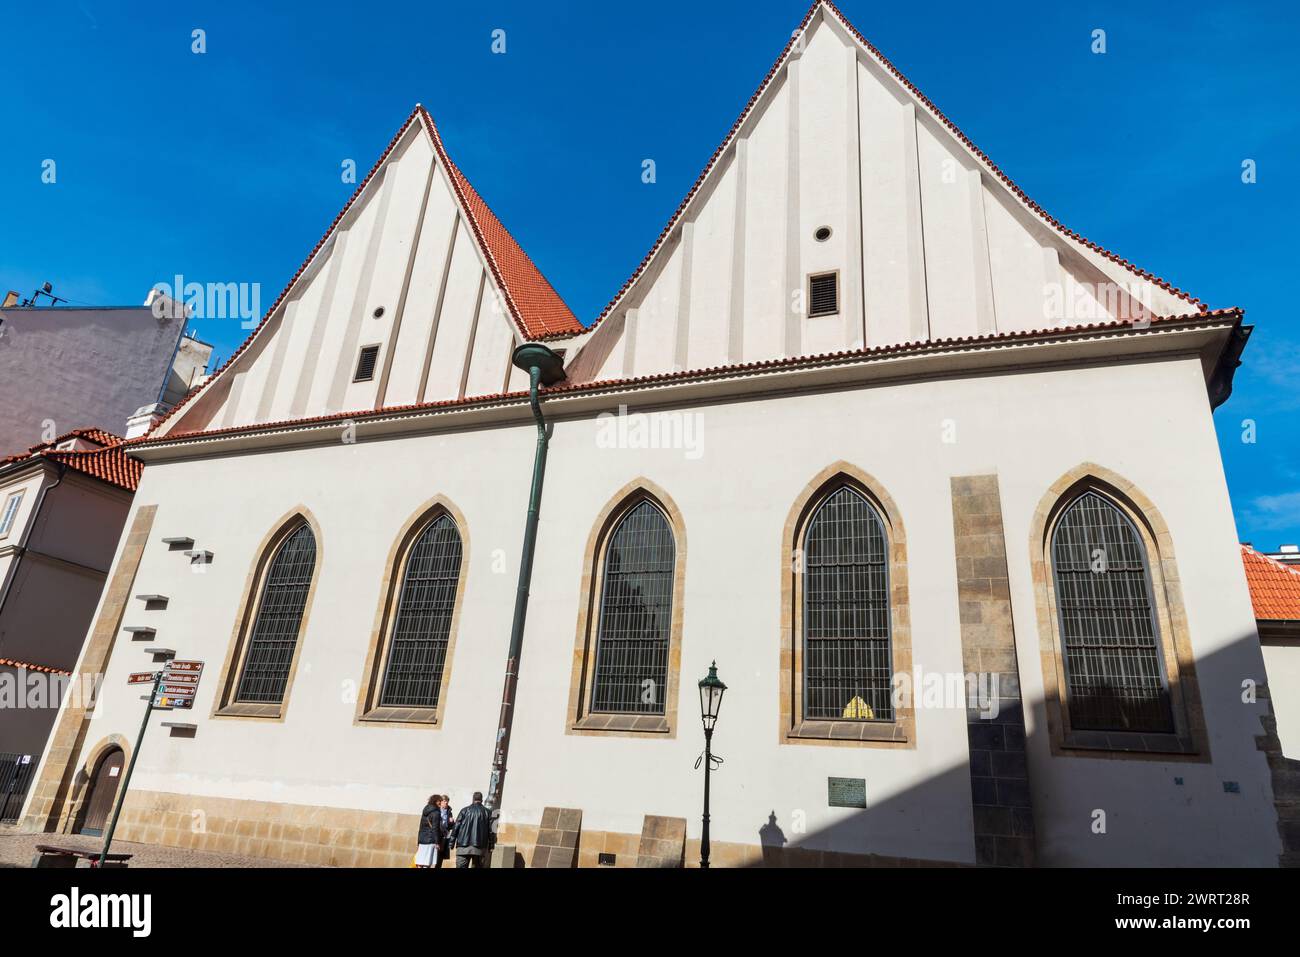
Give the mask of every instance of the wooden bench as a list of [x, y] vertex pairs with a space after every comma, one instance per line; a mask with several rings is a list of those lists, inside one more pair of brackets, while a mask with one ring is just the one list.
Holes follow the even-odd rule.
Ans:
[[[39, 854], [33, 859], [32, 868], [76, 868], [80, 859], [88, 862], [87, 866], [94, 868], [99, 866], [100, 852], [69, 847], [39, 844], [34, 848]], [[128, 867], [127, 861], [134, 855], [127, 853], [108, 853], [104, 867]]]

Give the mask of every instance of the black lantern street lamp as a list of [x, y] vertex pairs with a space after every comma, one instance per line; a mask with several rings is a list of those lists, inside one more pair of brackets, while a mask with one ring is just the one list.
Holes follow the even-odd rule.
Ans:
[[710, 666], [708, 675], [698, 682], [700, 696], [701, 714], [706, 743], [704, 755], [705, 774], [703, 823], [701, 841], [701, 855], [700, 868], [709, 869], [710, 839], [710, 817], [709, 810], [710, 788], [710, 774], [712, 762], [711, 747], [711, 740], [726, 685], [717, 677], [716, 660]]

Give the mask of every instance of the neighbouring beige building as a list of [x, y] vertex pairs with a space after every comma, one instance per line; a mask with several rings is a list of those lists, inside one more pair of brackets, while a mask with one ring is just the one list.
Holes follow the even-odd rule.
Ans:
[[17, 817], [26, 787], [45, 747], [98, 604], [143, 466], [122, 450], [120, 437], [95, 429], [77, 429], [16, 455], [0, 458], [0, 822], [12, 822]]
[[157, 645], [206, 664], [193, 711], [153, 720], [138, 758], [119, 837], [329, 864], [407, 865], [414, 849], [416, 816], [429, 791], [449, 792], [457, 808], [489, 784], [536, 441], [527, 374], [510, 361], [520, 343], [542, 342], [563, 356], [565, 379], [541, 389], [540, 409], [552, 426], [499, 833], [525, 864], [697, 863], [702, 784], [696, 684], [714, 660], [728, 688], [713, 743], [726, 762], [712, 776], [713, 864], [1272, 865], [1296, 860], [1295, 834], [1278, 824], [1269, 718], [1262, 658], [1213, 424], [1248, 334], [1240, 309], [1210, 307], [1063, 227], [1025, 195], [827, 2], [815, 3], [651, 251], [592, 325], [579, 322], [451, 159], [430, 114], [418, 105], [245, 345], [199, 390], [129, 449], [146, 467], [77, 671], [104, 675], [93, 707], [65, 706], [24, 809], [27, 828], [74, 831], [108, 764], [128, 758], [143, 705], [125, 677], [152, 664], [133, 637], [150, 627]]

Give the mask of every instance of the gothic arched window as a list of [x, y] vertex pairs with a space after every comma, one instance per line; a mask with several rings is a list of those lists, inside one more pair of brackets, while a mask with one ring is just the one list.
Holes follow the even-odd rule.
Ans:
[[1119, 508], [1095, 491], [1084, 491], [1064, 510], [1052, 534], [1051, 551], [1066, 676], [1066, 703], [1072, 728], [1083, 730], [1174, 732], [1174, 723], [1152, 594], [1145, 547], [1133, 524]]
[[644, 498], [627, 510], [610, 534], [604, 553], [591, 711], [664, 715], [673, 606], [675, 543], [671, 527], [661, 508]]
[[234, 700], [238, 703], [282, 703], [300, 633], [305, 608], [315, 569], [316, 541], [310, 526], [303, 522], [280, 542], [263, 576], [260, 595], [253, 624], [248, 634], [247, 647]]
[[462, 542], [457, 526], [449, 514], [443, 513], [433, 520], [415, 541], [407, 554], [398, 603], [391, 631], [379, 706], [437, 708], [447, 654], [461, 568]]
[[809, 520], [803, 544], [803, 652], [804, 718], [812, 720], [893, 720], [895, 714], [891, 697], [890, 602], [887, 538], [882, 520], [873, 505], [854, 488], [843, 484], [826, 496]]

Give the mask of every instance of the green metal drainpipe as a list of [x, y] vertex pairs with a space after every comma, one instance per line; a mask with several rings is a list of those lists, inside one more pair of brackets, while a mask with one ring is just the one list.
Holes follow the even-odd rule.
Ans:
[[518, 678], [518, 666], [527, 611], [541, 499], [548, 449], [547, 425], [540, 407], [539, 386], [551, 385], [565, 378], [562, 357], [541, 343], [525, 343], [515, 349], [511, 360], [517, 368], [528, 372], [530, 381], [530, 402], [537, 429], [537, 440], [530, 495], [523, 542], [510, 641], [490, 785], [485, 805], [495, 818], [499, 813], [513, 720], [513, 707]]

